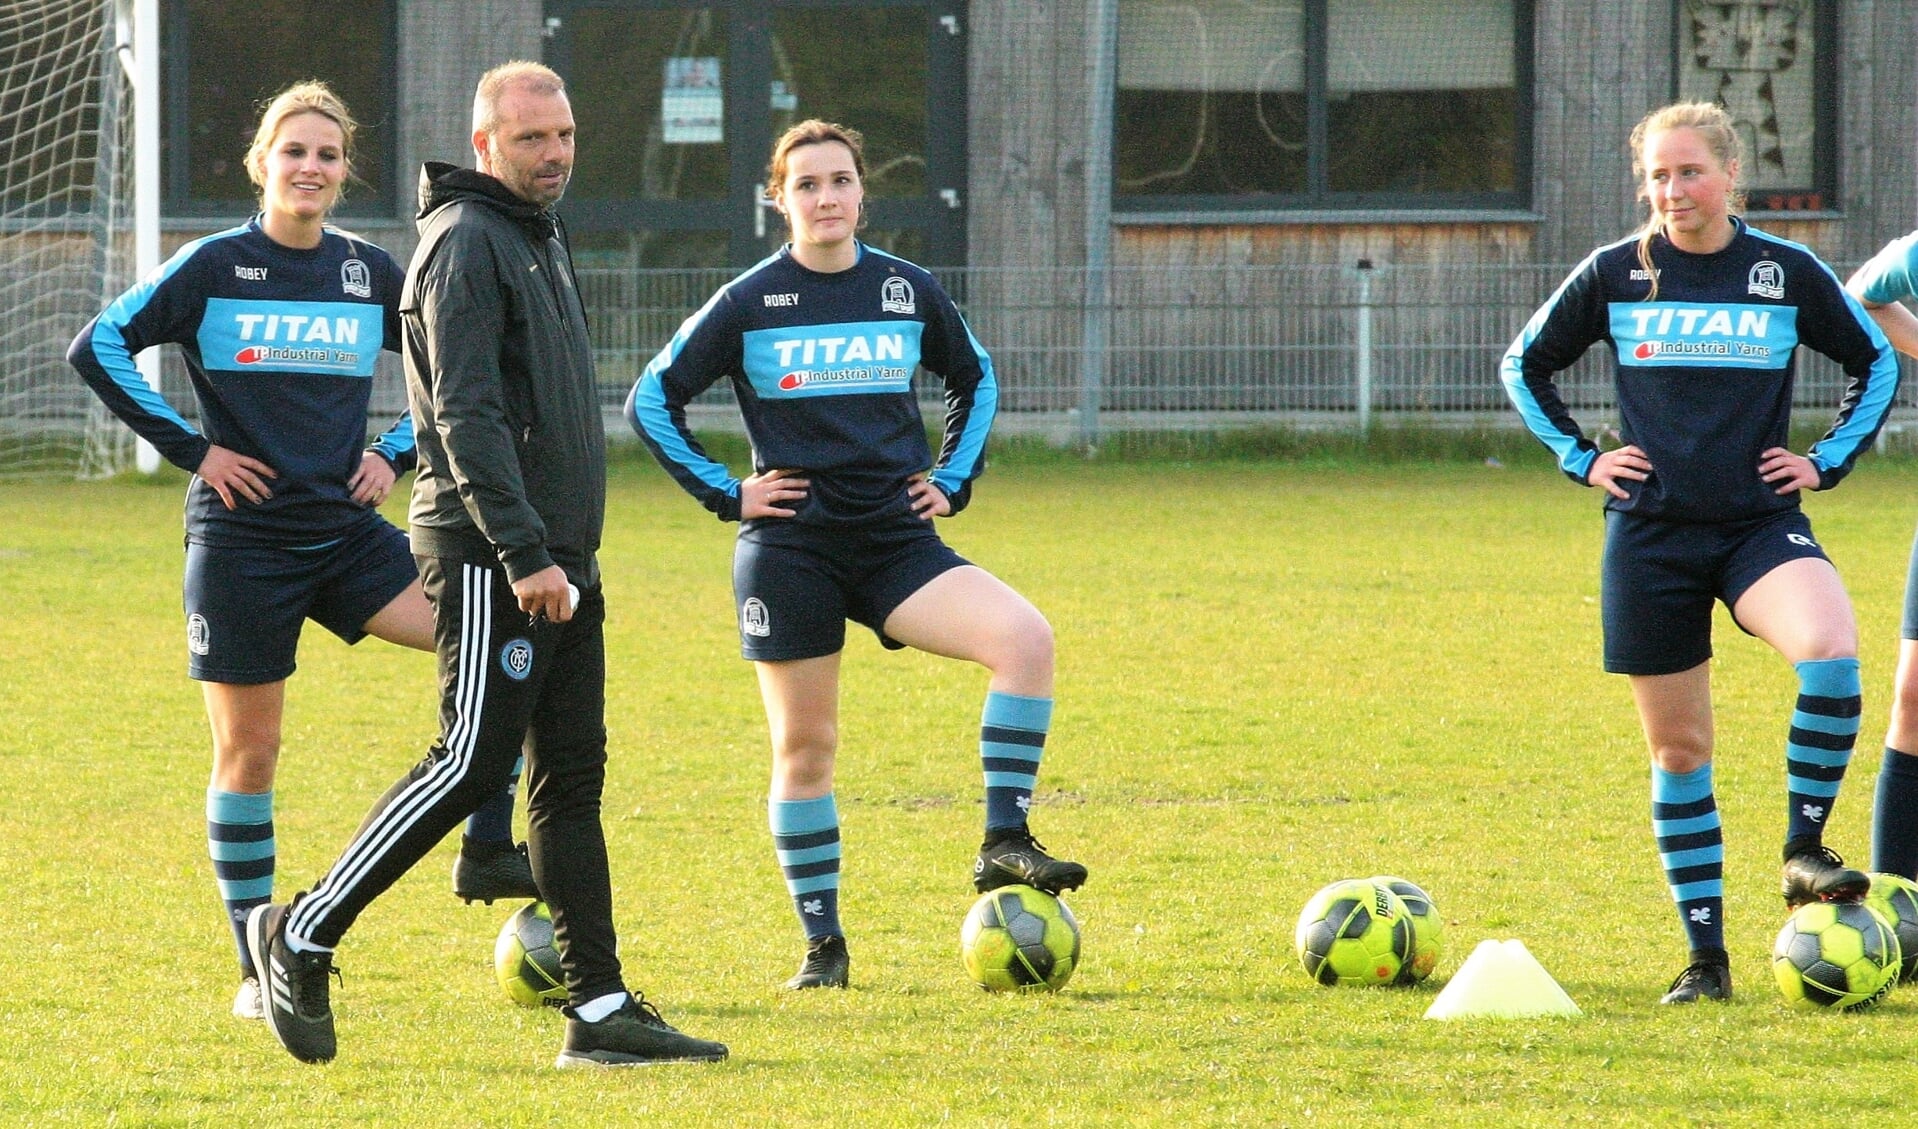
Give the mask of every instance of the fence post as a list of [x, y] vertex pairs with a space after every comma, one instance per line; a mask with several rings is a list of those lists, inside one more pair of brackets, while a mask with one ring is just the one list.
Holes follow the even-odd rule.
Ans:
[[1088, 96], [1085, 199], [1086, 262], [1084, 291], [1079, 439], [1084, 454], [1096, 454], [1100, 428], [1099, 415], [1110, 352], [1111, 307], [1109, 269], [1112, 235], [1110, 205], [1112, 187], [1111, 156], [1114, 128], [1114, 76], [1118, 46], [1118, 15], [1115, 0], [1092, 0], [1088, 14], [1088, 32], [1091, 61]]
[[1357, 424], [1361, 439], [1368, 438], [1371, 422], [1372, 392], [1372, 326], [1371, 273], [1374, 265], [1369, 258], [1360, 258], [1356, 265], [1358, 281], [1356, 392]]

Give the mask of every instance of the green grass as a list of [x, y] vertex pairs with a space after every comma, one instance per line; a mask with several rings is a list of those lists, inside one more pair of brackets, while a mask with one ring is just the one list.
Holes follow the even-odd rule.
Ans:
[[[731, 535], [647, 465], [616, 464], [606, 544], [613, 750], [605, 813], [628, 976], [686, 1029], [732, 1045], [726, 1065], [587, 1074], [553, 1072], [560, 1019], [506, 1005], [489, 975], [492, 934], [515, 906], [464, 907], [448, 895], [449, 844], [372, 906], [340, 952], [340, 1060], [322, 1069], [295, 1063], [264, 1030], [225, 1014], [235, 971], [203, 848], [207, 736], [196, 687], [184, 676], [178, 589], [179, 483], [17, 486], [0, 493], [1, 868], [10, 892], [0, 987], [0, 1123], [455, 1125], [1183, 1124], [1332, 1125], [1369, 1115], [1419, 1125], [1737, 1125], [1903, 1116], [1901, 1076], [1918, 1055], [1918, 990], [1862, 1016], [1787, 1011], [1770, 982], [1790, 668], [1720, 617], [1718, 794], [1728, 837], [1727, 914], [1738, 996], [1729, 1006], [1656, 1007], [1685, 950], [1649, 837], [1645, 757], [1624, 682], [1598, 671], [1598, 494], [1571, 487], [1541, 460], [1180, 457], [1086, 460], [1030, 452], [1002, 460], [946, 536], [1044, 608], [1059, 635], [1058, 705], [1034, 828], [1093, 872], [1071, 903], [1085, 929], [1085, 964], [1059, 997], [988, 997], [966, 982], [955, 951], [981, 815], [975, 729], [984, 673], [853, 637], [846, 656], [840, 777], [854, 989], [784, 996], [800, 947], [765, 830], [766, 733], [749, 667], [737, 658], [727, 579]], [[313, 628], [291, 687], [277, 817], [282, 892], [312, 882], [379, 792], [425, 749], [435, 708], [430, 658], [373, 642], [351, 650]], [[1387, 871], [1430, 890], [1447, 920], [1441, 982], [1482, 939], [1520, 937], [1586, 1012], [1581, 1020], [1425, 1022], [1436, 988], [1331, 991], [1310, 984], [1291, 953], [1297, 909], [1326, 881]], [[1867, 644], [1864, 736], [1830, 839], [1862, 862], [1918, 479], [1912, 463], [1873, 462], [1808, 508], [1853, 592]]]

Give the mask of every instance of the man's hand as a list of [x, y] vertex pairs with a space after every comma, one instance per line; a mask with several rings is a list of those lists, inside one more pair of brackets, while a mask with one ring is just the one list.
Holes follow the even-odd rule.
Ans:
[[521, 609], [533, 620], [543, 619], [556, 624], [566, 623], [572, 618], [574, 610], [570, 593], [571, 586], [563, 569], [556, 565], [551, 566], [513, 582], [512, 587]]

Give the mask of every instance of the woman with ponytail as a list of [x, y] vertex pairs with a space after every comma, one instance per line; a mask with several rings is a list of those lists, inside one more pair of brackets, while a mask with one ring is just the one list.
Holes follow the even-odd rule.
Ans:
[[[1862, 898], [1869, 882], [1822, 841], [1855, 742], [1860, 712], [1857, 632], [1849, 597], [1799, 505], [1803, 491], [1833, 488], [1870, 445], [1893, 403], [1899, 368], [1885, 336], [1811, 250], [1752, 228], [1741, 218], [1739, 141], [1729, 114], [1714, 103], [1679, 103], [1649, 113], [1630, 135], [1634, 172], [1649, 214], [1639, 233], [1594, 251], [1533, 316], [1504, 355], [1501, 373], [1507, 393], [1568, 478], [1606, 492], [1601, 598], [1605, 670], [1627, 675], [1651, 756], [1652, 830], [1691, 953], [1662, 1003], [1730, 998], [1731, 982], [1723, 919], [1723, 843], [1712, 778], [1711, 633], [1714, 600], [1723, 602], [1739, 627], [1777, 650], [1797, 671], [1798, 691], [1785, 744], [1787, 796], [1782, 892], [1787, 905]], [[1803, 455], [1788, 448], [1795, 350], [1802, 344], [1840, 363], [1850, 380], [1830, 430]], [[1605, 450], [1577, 424], [1553, 379], [1599, 341], [1613, 357], [1621, 444]]]

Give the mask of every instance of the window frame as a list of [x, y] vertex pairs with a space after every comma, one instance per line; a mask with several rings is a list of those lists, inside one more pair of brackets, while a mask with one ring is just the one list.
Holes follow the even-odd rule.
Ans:
[[[1840, 58], [1840, 5], [1833, 0], [1811, 0], [1814, 33], [1817, 39], [1812, 61], [1812, 118], [1815, 134], [1811, 148], [1813, 170], [1812, 185], [1770, 190], [1748, 189], [1749, 179], [1741, 174], [1741, 189], [1747, 193], [1747, 214], [1782, 218], [1812, 218], [1843, 213], [1839, 190], [1839, 139], [1842, 109], [1839, 82]], [[1672, 3], [1671, 102], [1675, 102], [1686, 96], [1680, 91], [1685, 53], [1685, 6], [1681, 1]], [[1805, 206], [1793, 206], [1793, 200], [1805, 200]]]
[[[192, 45], [189, 36], [191, 0], [162, 0], [162, 141], [161, 208], [163, 217], [218, 220], [247, 218], [259, 212], [258, 195], [229, 199], [207, 199], [191, 195], [191, 131], [190, 94]], [[402, 107], [399, 91], [399, 42], [402, 32], [399, 0], [375, 0], [386, 9], [390, 31], [378, 58], [376, 78], [389, 99], [377, 117], [360, 105], [350, 107], [362, 127], [358, 147], [363, 154], [373, 146], [392, 182], [380, 190], [352, 183], [331, 218], [393, 218], [403, 178], [398, 167]], [[327, 77], [324, 73], [302, 73], [298, 78]], [[368, 126], [378, 126], [369, 140]]]
[[[1304, 191], [1237, 195], [1201, 194], [1121, 194], [1117, 189], [1117, 168], [1106, 185], [1114, 223], [1219, 222], [1318, 222], [1347, 217], [1450, 221], [1532, 217], [1533, 147], [1536, 0], [1512, 0], [1515, 101], [1514, 130], [1514, 188], [1510, 191], [1413, 193], [1332, 191], [1328, 187], [1330, 106], [1328, 96], [1330, 0], [1303, 0], [1305, 81], [1307, 108], [1307, 186]], [[1117, 153], [1121, 124], [1115, 111], [1108, 145]], [[1116, 65], [1111, 89], [1106, 93], [1116, 110], [1119, 89]]]

